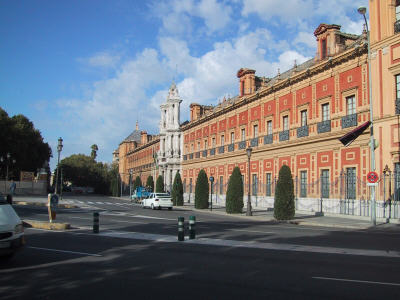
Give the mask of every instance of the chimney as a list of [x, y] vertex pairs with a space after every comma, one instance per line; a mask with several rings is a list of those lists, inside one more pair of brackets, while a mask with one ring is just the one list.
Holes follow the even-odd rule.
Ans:
[[255, 72], [257, 71], [250, 69], [246, 68], [242, 68], [237, 72], [237, 76], [239, 79], [239, 95], [240, 97], [254, 93], [256, 90], [256, 83]]

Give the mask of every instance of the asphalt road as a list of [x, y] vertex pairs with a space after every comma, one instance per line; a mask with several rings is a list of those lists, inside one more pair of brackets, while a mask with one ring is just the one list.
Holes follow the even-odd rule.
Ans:
[[[56, 220], [72, 223], [73, 229], [63, 233], [26, 228], [27, 246], [12, 261], [0, 263], [0, 299], [109, 299], [117, 297], [121, 299], [190, 299], [379, 299], [400, 299], [400, 232], [399, 228], [353, 231], [260, 222], [240, 218], [178, 209], [172, 210], [152, 211], [124, 201], [108, 198], [80, 197], [72, 200], [79, 201], [80, 208], [59, 210]], [[197, 239], [177, 242], [177, 216], [184, 216], [186, 222], [191, 214], [196, 216]], [[46, 207], [16, 207], [17, 211], [22, 218], [47, 220]], [[93, 211], [100, 211], [100, 234], [91, 233]]]

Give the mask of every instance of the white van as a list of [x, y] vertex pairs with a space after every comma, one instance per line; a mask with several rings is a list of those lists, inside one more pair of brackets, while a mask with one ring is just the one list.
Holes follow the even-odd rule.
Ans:
[[10, 258], [25, 244], [23, 223], [11, 205], [7, 203], [5, 198], [0, 192], [0, 259]]

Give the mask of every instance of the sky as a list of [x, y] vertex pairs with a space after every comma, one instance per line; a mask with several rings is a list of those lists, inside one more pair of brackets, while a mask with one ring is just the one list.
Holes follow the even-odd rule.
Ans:
[[339, 24], [343, 32], [361, 34], [363, 27], [363, 17], [356, 12], [359, 6], [368, 6], [368, 0], [286, 0], [284, 6], [282, 0], [157, 0], [153, 1], [119, 0], [0, 0], [0, 105], [10, 116], [22, 114], [29, 118], [52, 148], [51, 170], [57, 165], [57, 138], [62, 137], [64, 146], [60, 159], [79, 153], [90, 155], [92, 143], [99, 146], [97, 161], [112, 162], [112, 151], [118, 148], [119, 143], [133, 131], [138, 120], [140, 130], [145, 130], [150, 134], [158, 134], [160, 114], [159, 105], [166, 101], [168, 90], [172, 82], [176, 82], [181, 98], [181, 122], [189, 119], [189, 105], [193, 102], [215, 106], [225, 97], [235, 97], [238, 93], [237, 71], [243, 67], [255, 69], [257, 76], [272, 77], [291, 68], [295, 61], [299, 64], [315, 56], [316, 42], [313, 33], [320, 23]]

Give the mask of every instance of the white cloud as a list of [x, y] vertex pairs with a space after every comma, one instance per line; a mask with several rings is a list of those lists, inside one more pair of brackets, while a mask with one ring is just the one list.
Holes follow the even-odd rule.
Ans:
[[91, 67], [110, 68], [115, 68], [119, 62], [121, 58], [120, 55], [114, 55], [106, 51], [102, 51], [104, 52], [99, 52], [88, 58], [78, 58], [78, 61], [82, 63], [86, 64]]
[[293, 43], [294, 45], [303, 44], [309, 47], [310, 48], [316, 48], [316, 39], [312, 32], [299, 32], [295, 39], [294, 38]]

